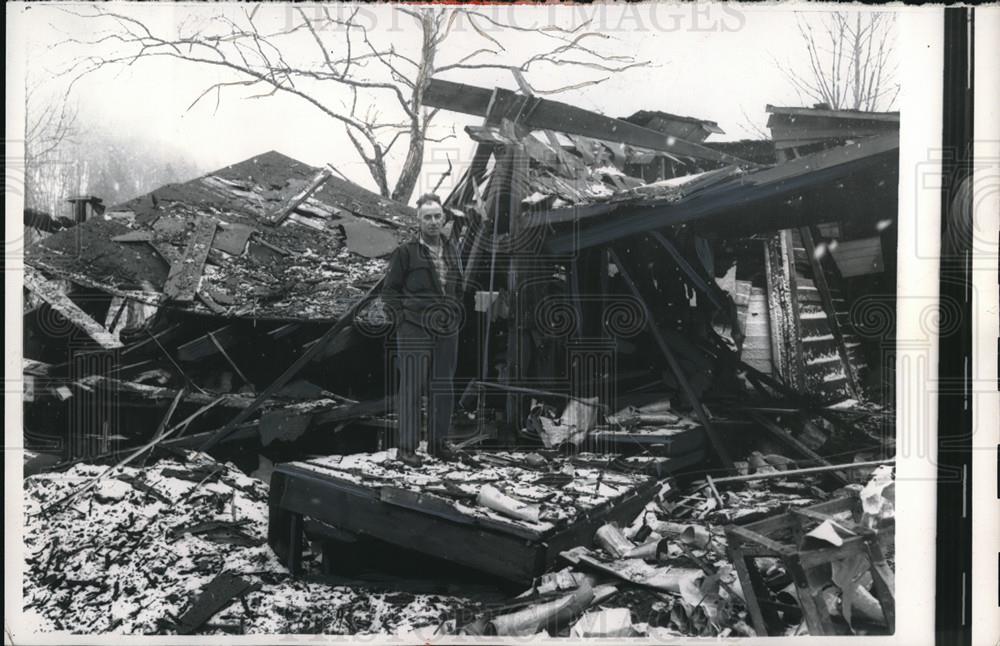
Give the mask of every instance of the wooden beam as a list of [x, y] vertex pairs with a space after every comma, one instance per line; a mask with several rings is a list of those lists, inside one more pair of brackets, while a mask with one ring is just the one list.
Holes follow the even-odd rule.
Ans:
[[183, 329], [183, 323], [173, 323], [153, 335], [151, 332], [148, 337], [131, 344], [122, 350], [123, 356], [152, 344], [165, 342]]
[[666, 237], [654, 230], [651, 235], [669, 254], [685, 275], [689, 284], [703, 293], [712, 303], [718, 309], [722, 310], [727, 309], [718, 292], [721, 291], [718, 286], [712, 287], [705, 279], [687, 260]]
[[[121, 395], [131, 395], [155, 403], [173, 399], [179, 394], [177, 389], [125, 381], [100, 375], [90, 375], [73, 382], [76, 386], [85, 390], [105, 389], [117, 391]], [[207, 404], [219, 399], [218, 405], [228, 408], [246, 408], [253, 400], [248, 396], [227, 394], [219, 396], [196, 392], [188, 392], [182, 399], [183, 403], [196, 404]]]
[[765, 260], [766, 292], [771, 335], [772, 359], [776, 372], [800, 391], [804, 386], [804, 366], [802, 354], [801, 337], [797, 306], [794, 258], [789, 255], [792, 251], [789, 241], [785, 240], [784, 231], [766, 241], [764, 248]]
[[275, 226], [279, 225], [300, 205], [328, 181], [332, 175], [332, 171], [328, 168], [323, 168], [315, 175], [303, 190], [293, 196], [285, 203], [274, 212], [264, 217], [265, 223]]
[[647, 327], [657, 343], [677, 381], [680, 385], [713, 446], [714, 450], [725, 468], [731, 471], [735, 470], [735, 466], [721, 437], [717, 432], [708, 417], [697, 395], [684, 374], [678, 361], [669, 345], [656, 326], [650, 310], [625, 266], [613, 249], [608, 249], [610, 255], [634, 297], [641, 303]]
[[484, 117], [492, 105], [503, 105], [504, 115], [531, 129], [549, 130], [626, 144], [687, 157], [750, 167], [758, 166], [747, 161], [680, 138], [563, 103], [540, 98], [518, 95], [513, 91], [497, 88], [492, 92], [487, 89], [432, 78], [424, 94], [424, 105]]
[[178, 361], [185, 362], [190, 362], [199, 360], [217, 353], [219, 348], [212, 340], [212, 336], [222, 347], [230, 347], [240, 340], [236, 324], [229, 324], [218, 328], [204, 335], [177, 347], [176, 353]]
[[783, 267], [787, 282], [788, 291], [786, 296], [788, 305], [786, 325], [788, 330], [788, 340], [793, 350], [793, 356], [790, 357], [793, 374], [797, 375], [797, 381], [792, 382], [804, 390], [806, 386], [805, 373], [805, 361], [802, 344], [802, 333], [798, 295], [798, 278], [794, 255], [794, 247], [791, 230], [783, 230], [780, 234], [781, 250]]
[[249, 385], [253, 389], [253, 384], [247, 376], [243, 372], [232, 358], [227, 352], [223, 346], [212, 332], [208, 332], [207, 335], [213, 344], [222, 356], [226, 360], [243, 382], [245, 385]]
[[[520, 292], [522, 282], [519, 269], [523, 263], [523, 251], [519, 250], [517, 241], [523, 229], [521, 219], [521, 204], [527, 184], [528, 161], [523, 144], [516, 144], [511, 147], [511, 162], [509, 179], [506, 189], [508, 199], [509, 239], [514, 243], [510, 249], [507, 286], [513, 310], [508, 321], [512, 328], [508, 335], [507, 359], [509, 368], [508, 377], [514, 382], [520, 382], [527, 378], [525, 356], [526, 337], [524, 329], [526, 316], [524, 297]], [[508, 421], [520, 420], [524, 418], [522, 403], [523, 397], [514, 393], [509, 393], [507, 399]]]
[[167, 297], [180, 302], [190, 302], [194, 300], [201, 277], [203, 268], [213, 241], [218, 222], [209, 216], [199, 215], [195, 223], [195, 230], [190, 235], [183, 257], [179, 263], [171, 263], [170, 271], [163, 290]]
[[24, 286], [38, 296], [51, 307], [58, 312], [84, 333], [98, 345], [106, 350], [114, 350], [124, 346], [119, 339], [87, 314], [52, 282], [36, 272], [26, 268], [24, 275]]
[[[824, 473], [831, 471], [846, 470], [871, 467], [875, 467], [886, 464], [891, 464], [895, 461], [894, 457], [886, 459], [816, 467], [809, 467], [792, 470], [750, 474], [743, 476], [735, 476], [712, 479], [716, 485], [721, 484], [752, 481], [764, 479], [783, 478], [788, 478], [797, 476]], [[702, 489], [708, 486], [707, 482], [698, 489]]]

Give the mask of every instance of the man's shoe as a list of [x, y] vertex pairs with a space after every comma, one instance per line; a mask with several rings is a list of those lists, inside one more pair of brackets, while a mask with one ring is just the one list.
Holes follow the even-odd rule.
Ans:
[[436, 447], [434, 451], [433, 456], [440, 460], [449, 462], [460, 461], [461, 459], [461, 452], [457, 451], [447, 444], [443, 444]]
[[397, 460], [410, 467], [415, 468], [420, 468], [423, 464], [423, 459], [415, 453], [411, 451], [400, 451], [397, 452]]

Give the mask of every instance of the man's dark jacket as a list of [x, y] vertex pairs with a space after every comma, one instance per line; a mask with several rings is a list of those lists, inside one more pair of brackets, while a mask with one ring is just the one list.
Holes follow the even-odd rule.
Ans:
[[391, 255], [381, 294], [383, 301], [390, 312], [396, 325], [413, 324], [437, 334], [455, 332], [461, 321], [461, 287], [462, 279], [460, 259], [455, 245], [449, 240], [444, 242], [443, 255], [447, 270], [446, 284], [442, 286], [429, 251], [418, 239], [401, 244]]

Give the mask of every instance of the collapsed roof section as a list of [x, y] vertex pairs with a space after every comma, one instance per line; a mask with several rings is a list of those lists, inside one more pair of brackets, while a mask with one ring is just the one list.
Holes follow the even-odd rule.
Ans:
[[[671, 197], [642, 195], [642, 186], [631, 194], [618, 195], [616, 200], [588, 206], [553, 210], [529, 216], [529, 226], [543, 226], [561, 223], [575, 223], [580, 226], [547, 237], [546, 246], [551, 253], [563, 253], [608, 243], [634, 235], [687, 223], [703, 233], [713, 232], [720, 237], [741, 236], [837, 220], [870, 218], [894, 211], [898, 173], [898, 134], [891, 133], [811, 154], [767, 169], [746, 173], [731, 168], [672, 180], [678, 191]], [[807, 203], [816, 208], [803, 208]]]
[[605, 141], [611, 141], [679, 156], [720, 163], [752, 165], [744, 160], [712, 149], [706, 146], [627, 121], [613, 118], [563, 103], [519, 94], [502, 88], [488, 89], [436, 79], [432, 79], [424, 95], [426, 106], [486, 117], [488, 121], [498, 123], [506, 119], [532, 130], [550, 130]]
[[412, 222], [413, 210], [273, 150], [185, 183], [168, 185], [120, 205], [72, 229], [54, 234], [27, 251], [26, 263], [37, 270], [90, 287], [151, 304], [164, 304], [194, 312], [265, 319], [310, 320], [337, 319], [381, 276], [386, 265], [383, 257], [395, 248]]
[[843, 142], [847, 140], [890, 133], [899, 133], [899, 112], [869, 112], [854, 110], [833, 110], [824, 105], [811, 108], [795, 107], [781, 107], [769, 105], [765, 109], [770, 115], [767, 122], [776, 150], [803, 149], [807, 150], [817, 145], [828, 145], [832, 142]]
[[[482, 148], [521, 145], [529, 161], [525, 169], [522, 226], [546, 229], [545, 249], [550, 253], [565, 254], [647, 232], [683, 224], [717, 236], [743, 236], [830, 221], [880, 217], [895, 209], [895, 187], [898, 180], [898, 113], [867, 113], [819, 108], [769, 108], [775, 140], [724, 146], [702, 143], [709, 133], [721, 131], [714, 122], [643, 110], [622, 121], [562, 103], [519, 94], [500, 88], [490, 90], [434, 79], [425, 97], [429, 106], [486, 117], [484, 125], [465, 128]], [[486, 184], [494, 169], [481, 160], [468, 171], [464, 183]], [[453, 202], [459, 207], [470, 202], [471, 192], [460, 187]], [[751, 161], [730, 151], [744, 151]], [[772, 158], [781, 163], [759, 163]]]

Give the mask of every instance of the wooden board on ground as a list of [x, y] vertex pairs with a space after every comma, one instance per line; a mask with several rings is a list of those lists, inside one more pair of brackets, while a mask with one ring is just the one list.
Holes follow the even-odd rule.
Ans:
[[211, 617], [230, 604], [237, 598], [259, 588], [260, 584], [251, 582], [241, 578], [230, 572], [223, 572], [206, 585], [187, 611], [179, 620], [177, 630], [178, 634], [191, 634], [208, 621]]

